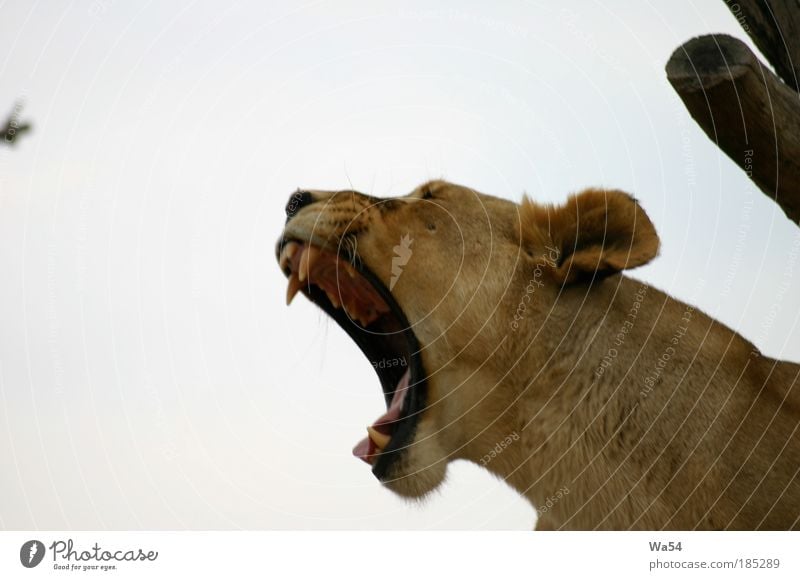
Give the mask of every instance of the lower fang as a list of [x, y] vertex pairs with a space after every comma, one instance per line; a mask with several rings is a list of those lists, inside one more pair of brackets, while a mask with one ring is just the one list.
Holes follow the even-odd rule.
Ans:
[[369, 437], [380, 451], [386, 448], [390, 441], [391, 437], [378, 431], [372, 426], [368, 426], [367, 430]]

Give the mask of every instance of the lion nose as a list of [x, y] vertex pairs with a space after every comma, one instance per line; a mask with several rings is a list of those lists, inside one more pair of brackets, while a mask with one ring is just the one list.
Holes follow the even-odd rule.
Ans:
[[298, 189], [290, 198], [286, 205], [285, 210], [287, 220], [293, 217], [304, 207], [311, 204], [313, 201], [312, 194], [308, 191], [304, 191]]

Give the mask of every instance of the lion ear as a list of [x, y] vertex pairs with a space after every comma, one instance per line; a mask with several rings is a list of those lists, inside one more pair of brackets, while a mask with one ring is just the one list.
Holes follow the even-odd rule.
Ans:
[[551, 244], [549, 252], [558, 254], [558, 259], [551, 263], [554, 279], [564, 284], [584, 280], [597, 279], [645, 264], [658, 254], [659, 240], [655, 228], [645, 212], [634, 198], [627, 193], [617, 190], [588, 189], [569, 197], [566, 203], [559, 207], [538, 205], [526, 198], [522, 205], [523, 230], [527, 233], [528, 242]]

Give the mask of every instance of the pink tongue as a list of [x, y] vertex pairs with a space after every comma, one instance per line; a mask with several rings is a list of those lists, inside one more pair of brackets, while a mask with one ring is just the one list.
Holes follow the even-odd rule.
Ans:
[[[399, 419], [404, 399], [408, 391], [410, 379], [410, 371], [406, 370], [399, 382], [395, 390], [390, 406], [386, 412], [374, 422], [372, 426], [382, 433], [391, 434], [391, 428], [378, 428], [378, 426], [391, 424]], [[358, 443], [353, 449], [353, 455], [370, 464], [375, 460], [377, 449], [373, 441], [367, 436]]]

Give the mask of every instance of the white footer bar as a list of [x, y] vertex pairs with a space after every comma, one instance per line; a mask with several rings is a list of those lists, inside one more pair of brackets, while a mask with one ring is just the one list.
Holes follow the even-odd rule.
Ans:
[[0, 532], [0, 578], [188, 578], [324, 578], [332, 575], [336, 578], [382, 580], [418, 578], [490, 578], [539, 577], [543, 574], [586, 574], [590, 577], [636, 578], [800, 578], [800, 533], [782, 532], [651, 533], [647, 532], [328, 532], [84, 532], [30, 531], [22, 532]]

